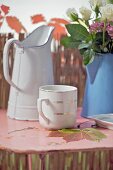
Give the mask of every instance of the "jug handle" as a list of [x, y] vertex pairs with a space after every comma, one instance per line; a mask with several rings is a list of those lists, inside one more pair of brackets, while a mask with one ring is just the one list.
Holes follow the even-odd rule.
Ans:
[[3, 56], [3, 68], [4, 76], [8, 83], [12, 86], [18, 90], [21, 90], [17, 87], [18, 86], [13, 83], [15, 82], [12, 82], [9, 72], [9, 58], [8, 60], [9, 54], [9, 50], [12, 44], [14, 43], [19, 44], [19, 41], [13, 38], [9, 39], [6, 43], [4, 47]]

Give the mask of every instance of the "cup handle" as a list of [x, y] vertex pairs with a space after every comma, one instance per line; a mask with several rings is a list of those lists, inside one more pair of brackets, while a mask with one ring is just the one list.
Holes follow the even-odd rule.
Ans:
[[46, 116], [45, 116], [42, 110], [42, 103], [44, 100], [47, 104], [49, 101], [49, 99], [45, 99], [39, 98], [37, 101], [37, 103], [38, 111], [41, 116], [46, 122], [48, 125], [50, 121]]

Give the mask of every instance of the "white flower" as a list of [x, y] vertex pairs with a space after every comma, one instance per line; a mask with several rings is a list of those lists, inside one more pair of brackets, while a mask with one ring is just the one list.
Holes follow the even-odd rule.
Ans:
[[91, 16], [91, 12], [92, 13], [90, 9], [89, 11], [89, 9], [85, 7], [81, 7], [79, 10], [80, 14], [81, 13], [84, 20], [89, 20]]
[[106, 5], [105, 0], [89, 0], [89, 2], [93, 10], [95, 10], [96, 6], [100, 7], [105, 5], [105, 3]]
[[77, 14], [77, 13], [75, 8], [68, 8], [66, 12], [67, 16], [71, 16], [69, 15], [73, 13]]
[[67, 16], [71, 19], [74, 20], [75, 18], [75, 21], [78, 17], [78, 15], [75, 9], [76, 8], [68, 8], [68, 10], [66, 12]]
[[102, 17], [101, 18], [102, 20], [113, 21], [113, 4], [108, 4], [105, 6], [100, 8], [100, 10]]

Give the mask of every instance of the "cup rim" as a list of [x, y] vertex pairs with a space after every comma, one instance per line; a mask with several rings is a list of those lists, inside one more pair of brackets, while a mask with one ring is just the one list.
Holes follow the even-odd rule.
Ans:
[[[45, 86], [40, 86], [39, 89], [41, 91], [50, 92], [52, 92], [59, 93], [57, 92], [62, 93], [74, 91], [77, 91], [77, 87], [68, 85], [43, 85]], [[65, 90], [60, 90], [50, 89], [46, 89], [48, 86], [49, 88], [52, 87], [67, 87], [67, 89]]]

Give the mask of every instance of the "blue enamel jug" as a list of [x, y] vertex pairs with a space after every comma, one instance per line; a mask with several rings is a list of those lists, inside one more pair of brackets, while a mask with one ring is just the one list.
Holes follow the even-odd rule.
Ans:
[[97, 55], [92, 63], [87, 65], [86, 69], [87, 75], [86, 85], [85, 90], [83, 102], [83, 107], [81, 115], [84, 117], [89, 117], [100, 114], [104, 114], [113, 113], [113, 54], [108, 53], [106, 54], [101, 54]]

